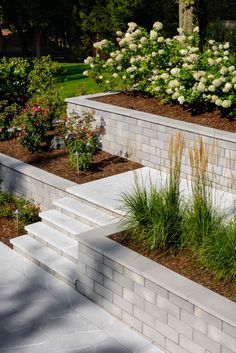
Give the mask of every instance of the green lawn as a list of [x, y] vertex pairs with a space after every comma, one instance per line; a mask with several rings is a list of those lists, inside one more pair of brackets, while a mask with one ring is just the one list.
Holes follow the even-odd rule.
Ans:
[[83, 73], [88, 67], [87, 65], [79, 63], [63, 63], [59, 65], [61, 65], [62, 69], [58, 76], [58, 81], [57, 85], [62, 89], [62, 94], [63, 98], [66, 98], [74, 96], [78, 96], [84, 94], [94, 93], [99, 92], [100, 88], [98, 84], [92, 79], [84, 76]]

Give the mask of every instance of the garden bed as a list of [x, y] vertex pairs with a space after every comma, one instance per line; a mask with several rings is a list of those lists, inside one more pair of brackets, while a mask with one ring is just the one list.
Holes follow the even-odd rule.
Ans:
[[99, 97], [91, 98], [93, 100], [121, 107], [149, 113], [163, 116], [178, 120], [184, 121], [209, 127], [221, 130], [232, 132], [236, 132], [236, 120], [231, 120], [226, 116], [222, 116], [222, 113], [217, 109], [207, 111], [203, 113], [191, 110], [180, 105], [174, 104], [164, 104], [154, 98], [137, 94], [119, 93], [120, 94], [107, 95]]
[[130, 241], [127, 237], [125, 232], [120, 232], [109, 237], [109, 238], [146, 257], [198, 283], [227, 298], [231, 300], [236, 302], [236, 280], [229, 282], [223, 280], [219, 280], [214, 277], [213, 273], [204, 267], [197, 258], [195, 254], [189, 249], [182, 249], [174, 250], [167, 252], [160, 251], [157, 250], [150, 253], [143, 249], [141, 245], [136, 245]]
[[11, 218], [4, 217], [0, 217], [0, 226], [1, 230], [0, 237], [0, 241], [11, 247], [10, 240], [11, 239], [17, 236], [23, 235], [24, 234], [24, 230], [21, 229], [17, 235], [17, 231], [16, 220]]
[[103, 151], [98, 151], [93, 158], [91, 171], [77, 172], [70, 168], [68, 161], [68, 155], [65, 149], [56, 150], [33, 154], [29, 152], [18, 143], [17, 139], [10, 139], [12, 140], [0, 141], [0, 152], [9, 156], [15, 158], [63, 178], [80, 184], [114, 175], [141, 167], [141, 165], [126, 159], [111, 154]]

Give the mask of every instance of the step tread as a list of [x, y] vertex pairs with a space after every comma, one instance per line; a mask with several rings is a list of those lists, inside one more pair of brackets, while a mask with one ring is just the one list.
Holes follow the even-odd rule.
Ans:
[[76, 215], [86, 219], [96, 224], [101, 225], [105, 225], [114, 221], [115, 217], [111, 216], [110, 214], [106, 213], [101, 210], [83, 203], [81, 202], [68, 197], [65, 197], [54, 201], [53, 204], [56, 206], [66, 210]]
[[39, 215], [42, 219], [51, 223], [56, 226], [58, 226], [66, 231], [74, 235], [80, 234], [84, 232], [92, 230], [93, 228], [64, 214], [56, 210], [52, 209], [44, 212], [41, 212]]
[[66, 258], [59, 255], [52, 250], [45, 246], [44, 246], [34, 239], [28, 235], [24, 235], [19, 237], [11, 239], [10, 241], [14, 248], [21, 250], [21, 251], [34, 261], [35, 260], [59, 275], [68, 281], [74, 284], [77, 278], [78, 269], [76, 264]]
[[25, 230], [29, 233], [33, 235], [38, 239], [35, 240], [41, 241], [41, 240], [63, 252], [71, 256], [76, 259], [77, 259], [78, 255], [77, 253], [78, 247], [78, 242], [70, 237], [60, 232], [41, 222], [37, 222], [37, 223], [32, 224], [25, 227]]

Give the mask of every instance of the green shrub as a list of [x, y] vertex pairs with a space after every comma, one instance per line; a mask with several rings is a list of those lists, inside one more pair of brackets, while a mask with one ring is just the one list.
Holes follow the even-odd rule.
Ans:
[[42, 151], [42, 149], [49, 146], [50, 138], [48, 133], [52, 126], [47, 108], [43, 108], [39, 106], [37, 106], [25, 111], [21, 118], [22, 125], [19, 140], [20, 144], [21, 144], [31, 152], [33, 153]]
[[104, 134], [104, 129], [102, 126], [98, 127], [92, 127], [95, 121], [94, 114], [90, 112], [91, 113], [83, 113], [81, 117], [77, 115], [69, 116], [66, 120], [66, 126], [65, 130], [66, 136], [66, 145], [69, 152], [69, 161], [72, 167], [77, 170], [88, 170], [91, 165], [92, 158], [97, 148], [98, 148], [101, 135]]
[[183, 210], [181, 204], [180, 189], [179, 191], [180, 181], [180, 169], [184, 144], [182, 136], [178, 135], [175, 140], [171, 139], [169, 147], [170, 174], [166, 187], [159, 189], [150, 182], [149, 188], [136, 179], [133, 189], [128, 193], [123, 195], [123, 202], [126, 213], [124, 220], [131, 238], [136, 243], [142, 242], [145, 249], [149, 251], [156, 249], [169, 249], [180, 245], [182, 224]]
[[99, 55], [85, 59], [85, 63], [91, 66], [83, 73], [93, 78], [97, 82], [106, 82], [108, 73], [110, 77], [108, 84], [112, 86], [117, 81], [122, 81], [124, 89], [150, 94], [166, 102], [173, 102], [190, 107], [197, 111], [216, 107], [221, 109], [224, 114], [236, 117], [236, 92], [235, 88], [236, 80], [236, 63], [235, 56], [228, 42], [218, 43], [213, 40], [209, 40], [202, 54], [199, 49], [199, 28], [195, 27], [192, 33], [184, 33], [182, 29], [178, 29], [179, 34], [171, 38], [163, 38], [163, 25], [159, 22], [154, 23], [152, 30], [149, 32], [131, 21], [128, 25], [127, 33], [117, 32], [117, 44], [105, 39], [94, 44], [95, 48]]
[[14, 124], [29, 100], [32, 100], [30, 106], [35, 106], [34, 102], [40, 101], [41, 106], [50, 110], [51, 119], [58, 119], [58, 117], [63, 108], [62, 100], [56, 88], [55, 81], [55, 74], [59, 68], [58, 64], [54, 63], [49, 57], [42, 57], [44, 58], [33, 60], [28, 60], [19, 58], [9, 59], [4, 58], [0, 60], [0, 70], [1, 74], [0, 81], [0, 139], [4, 139], [12, 137], [17, 130]]
[[227, 280], [236, 279], [236, 216], [230, 223], [220, 227], [216, 228], [211, 234], [211, 236], [205, 237], [200, 247], [200, 258], [207, 268], [211, 269], [215, 274], [217, 278], [223, 279]]
[[25, 199], [21, 197], [16, 197], [9, 193], [0, 191], [0, 217], [4, 217], [15, 218], [16, 216], [16, 210], [18, 210], [18, 215], [20, 224], [22, 227], [27, 224], [35, 222], [39, 220], [39, 207], [33, 204], [32, 202]]

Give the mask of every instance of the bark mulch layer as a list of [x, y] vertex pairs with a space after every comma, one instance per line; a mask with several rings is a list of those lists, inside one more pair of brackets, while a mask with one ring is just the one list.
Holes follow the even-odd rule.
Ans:
[[24, 234], [24, 229], [23, 231], [22, 226], [18, 231], [18, 235], [17, 233], [17, 229], [16, 220], [13, 218], [4, 217], [0, 217], [0, 230], [1, 228], [0, 237], [0, 241], [11, 247], [10, 240], [11, 239]]
[[182, 275], [223, 296], [231, 300], [236, 302], [236, 280], [234, 281], [228, 282], [221, 280], [216, 279], [213, 273], [202, 265], [196, 255], [188, 249], [180, 249], [170, 252], [164, 252], [156, 251], [149, 253], [142, 248], [141, 245], [134, 244], [126, 235], [128, 233], [122, 232], [123, 233], [118, 233], [111, 236], [109, 238], [150, 259]]
[[[236, 120], [233, 120], [228, 117], [223, 117], [218, 109], [216, 109], [202, 113], [192, 111], [188, 108], [184, 107], [180, 105], [164, 104], [159, 101], [155, 98], [134, 94], [122, 93], [94, 98], [90, 99], [105, 103], [135, 110], [149, 113], [167, 117], [175, 119], [205, 126], [218, 129], [232, 132], [236, 132]], [[158, 122], [158, 116], [157, 119]]]
[[78, 172], [74, 171], [69, 165], [68, 160], [68, 155], [65, 149], [56, 150], [33, 154], [29, 152], [18, 143], [17, 139], [13, 139], [0, 142], [0, 153], [2, 153], [20, 160], [27, 163], [56, 175], [77, 183], [80, 184], [99, 179], [142, 167], [140, 164], [127, 160], [118, 156], [112, 155], [103, 151], [98, 151], [93, 158], [92, 166], [90, 171]]

